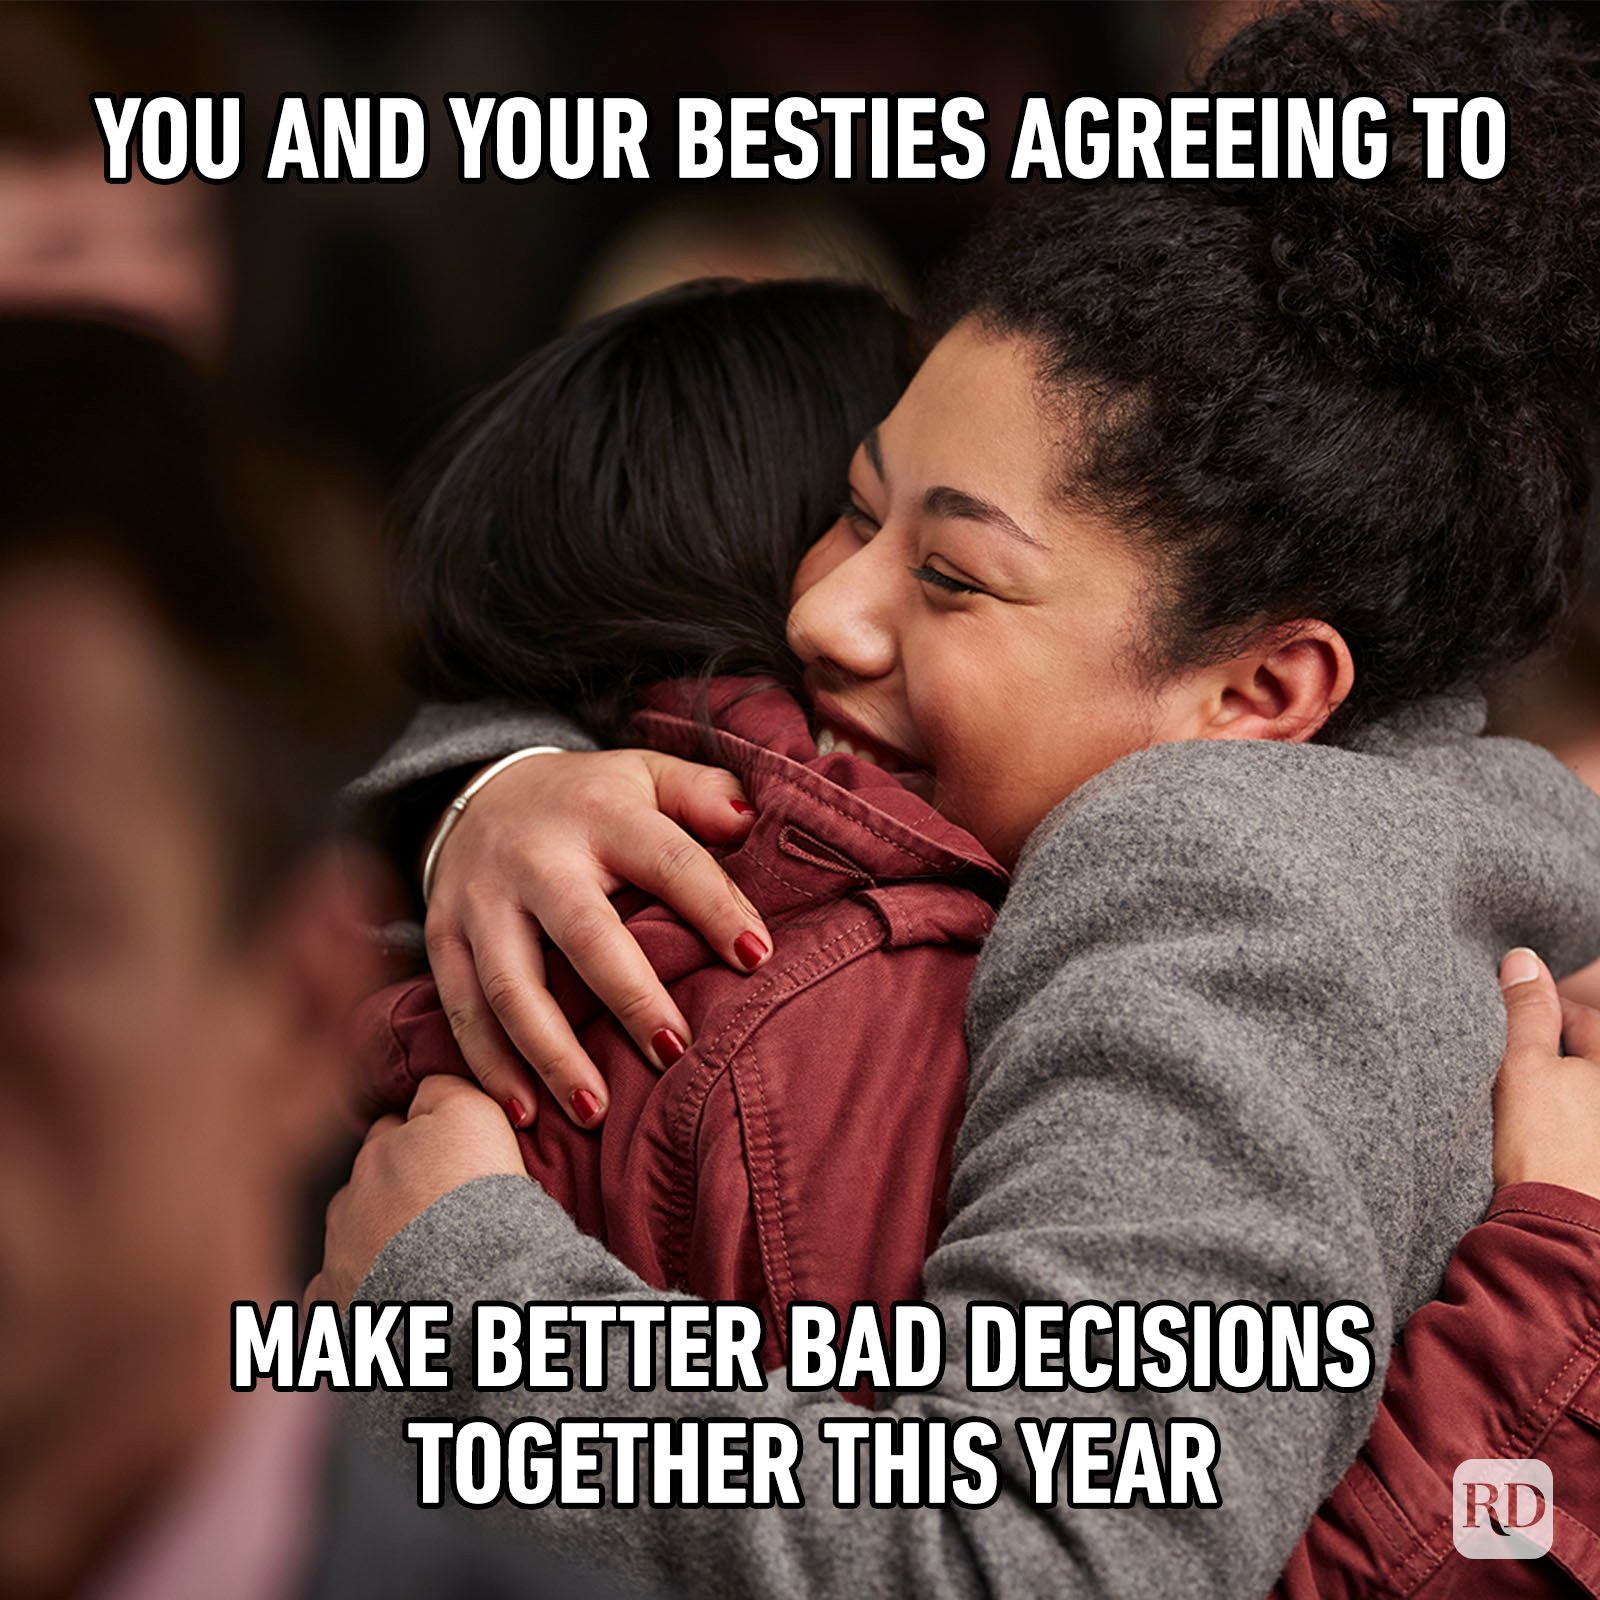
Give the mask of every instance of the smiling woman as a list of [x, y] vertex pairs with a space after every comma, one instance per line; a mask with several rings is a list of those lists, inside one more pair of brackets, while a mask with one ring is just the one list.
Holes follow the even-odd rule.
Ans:
[[851, 465], [849, 507], [799, 565], [789, 623], [789, 643], [802, 660], [819, 727], [893, 768], [932, 773], [934, 803], [1008, 863], [1048, 811], [1089, 777], [1135, 749], [1191, 738], [1310, 739], [1349, 692], [1352, 673], [1348, 650], [1334, 629], [1312, 618], [1265, 631], [1251, 649], [1208, 668], [1154, 680], [1142, 648], [1151, 599], [1150, 562], [1103, 515], [1064, 496], [1058, 488], [1063, 434], [1079, 437], [1083, 429], [1059, 408], [1040, 409], [1040, 353], [1028, 340], [994, 334], [972, 317], [940, 341], [889, 418], [869, 435]]
[[[902, 320], [869, 291], [830, 283], [735, 286], [712, 281], [622, 309], [536, 354], [452, 428], [421, 473], [403, 551], [419, 606], [412, 634], [420, 661], [449, 682], [514, 685], [522, 699], [568, 691], [668, 759], [707, 756], [728, 768], [720, 814], [742, 836], [723, 864], [762, 932], [745, 929], [732, 972], [661, 906], [618, 905], [658, 972], [671, 975], [676, 1010], [629, 1048], [560, 961], [549, 972], [562, 1017], [606, 1070], [589, 1080], [551, 1081], [577, 1124], [606, 1124], [598, 1140], [560, 1117], [533, 1118], [537, 1091], [507, 1042], [449, 1012], [442, 997], [467, 954], [433, 940], [433, 975], [380, 994], [366, 1010], [365, 1102], [373, 1112], [402, 1108], [429, 1074], [474, 1071], [490, 1084], [520, 1136], [511, 1151], [572, 1214], [652, 1281], [763, 1307], [767, 1364], [783, 1357], [792, 1302], [889, 1304], [910, 1296], [939, 1219], [966, 1066], [960, 1022], [971, 965], [1005, 875], [980, 844], [917, 798], [913, 756], [818, 700], [815, 738], [782, 645], [782, 608], [800, 552], [829, 517], [854, 439], [896, 399]], [[462, 799], [433, 856], [445, 862], [514, 769], [489, 769]], [[920, 1026], [930, 1033], [916, 1098], [898, 1096], [893, 1041]], [[719, 589], [742, 602], [729, 616], [702, 616], [692, 597]], [[848, 1065], [863, 1056], [884, 1062], [884, 1081], [869, 1087]], [[849, 1100], [877, 1102], [870, 1121], [848, 1116]], [[870, 912], [854, 896], [865, 885], [883, 886]], [[834, 1054], [820, 1063], [812, 1044], [825, 1030]], [[763, 1128], [751, 1124], [749, 1094], [761, 1096]], [[754, 995], [742, 973], [770, 968]]]

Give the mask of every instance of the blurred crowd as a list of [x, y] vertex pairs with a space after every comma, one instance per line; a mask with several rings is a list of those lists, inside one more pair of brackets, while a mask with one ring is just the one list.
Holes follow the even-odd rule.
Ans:
[[[638, 96], [667, 127], [678, 93], [974, 93], [1000, 108], [1037, 89], [1114, 94], [1176, 84], [1212, 6], [1035, 5], [498, 5], [469, 3], [442, 6], [8, 6], [0, 17], [0, 291], [9, 299], [54, 294], [114, 301], [162, 324], [191, 351], [222, 360], [245, 386], [390, 480], [463, 395], [577, 314], [708, 268], [756, 274], [834, 267], [912, 283], [1004, 188], [1003, 178], [963, 185], [680, 185], [655, 163], [649, 181], [462, 185], [441, 154], [413, 184], [267, 185], [258, 181], [272, 116], [281, 94], [408, 92], [433, 109], [437, 144], [448, 148], [442, 96], [455, 92]], [[242, 93], [246, 112], [244, 176], [234, 183], [106, 186], [89, 97], [104, 93]]]

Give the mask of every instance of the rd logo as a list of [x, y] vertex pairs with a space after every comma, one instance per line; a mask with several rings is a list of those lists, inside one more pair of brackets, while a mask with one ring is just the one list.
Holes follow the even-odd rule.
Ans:
[[1453, 1534], [1456, 1551], [1468, 1559], [1534, 1559], [1549, 1553], [1552, 1543], [1554, 1518], [1552, 1473], [1548, 1465], [1538, 1460], [1469, 1459], [1458, 1465], [1453, 1478]]

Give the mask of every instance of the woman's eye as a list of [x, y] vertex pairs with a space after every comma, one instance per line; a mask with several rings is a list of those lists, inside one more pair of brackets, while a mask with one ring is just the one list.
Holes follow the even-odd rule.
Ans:
[[861, 537], [869, 537], [880, 529], [881, 523], [851, 498], [847, 498], [839, 506], [836, 513], [837, 519], [842, 521]]
[[925, 585], [947, 593], [981, 595], [989, 592], [976, 585], [955, 578], [944, 572], [926, 565], [909, 568], [912, 576]]

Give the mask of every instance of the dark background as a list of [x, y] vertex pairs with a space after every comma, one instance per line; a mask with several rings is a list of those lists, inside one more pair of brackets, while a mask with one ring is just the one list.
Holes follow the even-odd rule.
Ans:
[[[91, 305], [151, 322], [228, 375], [342, 504], [374, 517], [409, 459], [468, 394], [571, 319], [677, 279], [717, 271], [750, 276], [828, 270], [864, 275], [909, 301], [922, 274], [1003, 194], [1007, 139], [1027, 93], [1159, 94], [1183, 85], [1194, 66], [1256, 8], [1239, 0], [1112, 0], [1074, 4], [904, 0], [900, 3], [442, 3], [425, 4], [10, 4], [0, 8], [0, 305]], [[975, 93], [989, 106], [990, 175], [974, 183], [681, 183], [669, 175], [678, 94]], [[634, 95], [651, 109], [651, 180], [460, 184], [444, 94]], [[429, 111], [433, 156], [414, 184], [260, 182], [276, 106], [282, 94], [414, 94]], [[231, 184], [105, 185], [91, 94], [236, 93], [246, 97], [245, 162]], [[1600, 775], [1600, 626], [1591, 607], [1569, 642], [1502, 701], [1502, 722], [1551, 744]], [[1599, 41], [1600, 7], [1564, 6]]]
[[[198, 197], [219, 212], [232, 308], [218, 353], [262, 400], [358, 454], [388, 481], [464, 394], [558, 328], [582, 302], [598, 263], [671, 271], [661, 254], [682, 254], [699, 235], [707, 262], [741, 268], [741, 237], [779, 265], [819, 236], [847, 240], [893, 282], [914, 282], [1006, 187], [998, 172], [973, 184], [679, 184], [655, 158], [650, 181], [458, 183], [445, 93], [634, 95], [651, 109], [651, 150], [671, 156], [674, 100], [679, 94], [976, 93], [990, 106], [991, 169], [1004, 170], [1005, 143], [1024, 95], [1155, 92], [1178, 84], [1205, 28], [1229, 9], [1207, 4], [910, 4], [467, 4], [13, 5], [0, 20], [0, 142], [100, 158], [91, 93], [243, 93], [246, 104], [245, 164], [240, 179]], [[265, 184], [259, 181], [279, 95], [412, 93], [430, 112], [433, 158], [414, 184]]]

